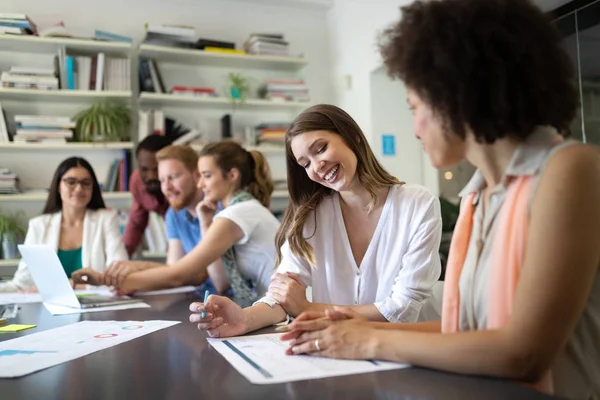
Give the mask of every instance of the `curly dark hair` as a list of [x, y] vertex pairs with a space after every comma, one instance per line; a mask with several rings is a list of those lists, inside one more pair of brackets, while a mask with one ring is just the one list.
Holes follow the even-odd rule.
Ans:
[[561, 132], [567, 132], [578, 106], [572, 63], [565, 51], [560, 46], [560, 37], [546, 16], [530, 0], [436, 0], [432, 1], [418, 1], [402, 8], [402, 19], [385, 31], [381, 37], [380, 48], [389, 76], [399, 78], [424, 101], [428, 104], [443, 122], [445, 130], [465, 138], [467, 127], [472, 130], [478, 142], [490, 143], [509, 135], [519, 140], [527, 138], [537, 125], [551, 125]]

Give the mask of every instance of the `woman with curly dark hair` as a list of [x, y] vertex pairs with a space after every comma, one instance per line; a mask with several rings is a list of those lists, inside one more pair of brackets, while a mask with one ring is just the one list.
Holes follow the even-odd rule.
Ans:
[[435, 168], [449, 168], [465, 158], [478, 169], [462, 193], [463, 200], [450, 251], [446, 277], [442, 321], [410, 324], [387, 324], [362, 321], [358, 316], [338, 313], [300, 315], [283, 338], [291, 341], [290, 354], [310, 353], [330, 357], [392, 360], [459, 373], [483, 375], [526, 382], [539, 390], [570, 398], [600, 399], [600, 153], [591, 146], [563, 140], [559, 133], [566, 131], [577, 110], [577, 94], [570, 60], [559, 44], [559, 36], [541, 11], [528, 0], [436, 0], [416, 2], [402, 9], [402, 20], [385, 32], [381, 51], [390, 75], [402, 79], [407, 86], [408, 102], [414, 114], [414, 130]]

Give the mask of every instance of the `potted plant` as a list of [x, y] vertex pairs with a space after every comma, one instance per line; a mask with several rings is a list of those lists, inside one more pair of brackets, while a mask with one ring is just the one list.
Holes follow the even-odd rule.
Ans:
[[89, 108], [76, 115], [76, 137], [79, 142], [105, 142], [120, 141], [129, 138], [129, 129], [131, 122], [131, 110], [126, 105], [104, 102], [94, 104]]
[[18, 215], [11, 216], [2, 214], [0, 214], [0, 238], [2, 245], [2, 258], [10, 259], [17, 258], [17, 243], [20, 237], [21, 237], [25, 234], [25, 230], [18, 224]]
[[228, 77], [229, 95], [230, 98], [234, 107], [243, 104], [249, 96], [251, 89], [250, 80], [246, 77], [239, 73], [229, 73]]

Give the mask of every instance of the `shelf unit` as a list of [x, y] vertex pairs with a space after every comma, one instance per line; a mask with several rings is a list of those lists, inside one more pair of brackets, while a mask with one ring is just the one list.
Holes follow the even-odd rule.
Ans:
[[242, 54], [237, 54], [214, 52], [200, 50], [175, 48], [148, 44], [140, 44], [138, 52], [140, 58], [151, 58], [157, 61], [162, 61], [172, 63], [181, 63], [215, 67], [251, 69], [262, 69], [292, 71], [296, 71], [307, 65], [307, 61], [303, 58], [293, 57], [269, 56]]
[[[0, 194], [0, 202], [9, 202], [38, 201], [45, 201], [47, 198], [47, 192], [35, 190], [36, 191], [26, 191], [22, 193], [14, 194]], [[106, 200], [130, 200], [131, 196], [130, 192], [103, 192], [102, 197]]]
[[0, 149], [16, 149], [37, 151], [54, 150], [60, 151], [91, 150], [123, 149], [133, 149], [133, 142], [109, 142], [101, 143], [103, 142], [90, 143], [78, 142], [56, 143], [24, 143], [16, 142], [4, 143], [0, 142]]
[[132, 44], [128, 43], [112, 42], [96, 40], [85, 38], [53, 37], [20, 36], [18, 35], [0, 35], [0, 51], [7, 51], [33, 53], [55, 53], [59, 48], [64, 47], [79, 51], [111, 52], [111, 53], [129, 56], [133, 49]]
[[[230, 99], [221, 97], [195, 97], [160, 93], [142, 92], [139, 97], [139, 104], [144, 106], [149, 105], [156, 105], [166, 107], [178, 106], [212, 108], [223, 108], [228, 109], [232, 108], [232, 103]], [[249, 109], [253, 110], [260, 109], [301, 109], [308, 108], [311, 104], [307, 102], [279, 101], [274, 101], [263, 99], [249, 99], [240, 105], [240, 110]]]
[[33, 101], [51, 101], [74, 102], [86, 102], [90, 103], [100, 100], [130, 100], [132, 96], [132, 91], [103, 91], [69, 90], [62, 89], [58, 90], [15, 89], [13, 88], [0, 88], [0, 100]]

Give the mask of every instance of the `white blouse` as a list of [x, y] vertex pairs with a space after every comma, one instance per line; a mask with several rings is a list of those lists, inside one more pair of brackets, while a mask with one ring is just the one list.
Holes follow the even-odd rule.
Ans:
[[[314, 302], [339, 305], [363, 305], [374, 304], [382, 315], [391, 322], [416, 322], [423, 305], [431, 295], [432, 286], [440, 277], [441, 268], [439, 253], [442, 225], [439, 200], [423, 187], [411, 185], [396, 185], [390, 189], [374, 234], [360, 266], [356, 265], [348, 238], [337, 193], [323, 200], [315, 211], [316, 217], [312, 214], [307, 218], [303, 233], [314, 250], [317, 267], [311, 268], [308, 262], [293, 255], [287, 242], [282, 247], [283, 260], [276, 271], [283, 274], [287, 272], [298, 274], [305, 284], [312, 287], [312, 298]], [[274, 306], [278, 302], [268, 296], [258, 301]]]

